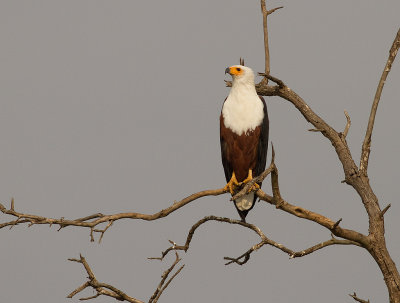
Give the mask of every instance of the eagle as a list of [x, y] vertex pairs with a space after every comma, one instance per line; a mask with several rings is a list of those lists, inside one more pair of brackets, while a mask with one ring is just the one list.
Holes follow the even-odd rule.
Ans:
[[[230, 192], [232, 196], [239, 192], [245, 184], [264, 171], [266, 164], [266, 158], [268, 146], [269, 126], [269, 122], [266, 104], [264, 98], [258, 95], [255, 88], [254, 77], [254, 72], [248, 67], [241, 65], [235, 65], [226, 68], [225, 72], [231, 75], [233, 80], [231, 89], [223, 104], [220, 116], [220, 141], [222, 162], [227, 183], [224, 189]], [[254, 191], [250, 191], [249, 193], [235, 200], [234, 204], [243, 222], [245, 222], [246, 215], [254, 206], [257, 197]], [[252, 189], [259, 189], [262, 182], [254, 184]]]

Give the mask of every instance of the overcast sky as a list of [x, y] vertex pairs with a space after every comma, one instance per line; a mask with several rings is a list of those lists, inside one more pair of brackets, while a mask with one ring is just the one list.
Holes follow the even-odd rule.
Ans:
[[[244, 56], [246, 65], [261, 73], [264, 65], [262, 23], [259, 1], [222, 0], [110, 1], [1, 0], [0, 8], [0, 201], [8, 207], [11, 197], [15, 197], [16, 210], [51, 217], [76, 218], [99, 212], [110, 214], [128, 211], [153, 213], [197, 191], [223, 187], [225, 182], [219, 147], [219, 116], [222, 103], [229, 91], [224, 84], [224, 70]], [[268, 7], [285, 6], [270, 17], [271, 74], [280, 78], [338, 131], [342, 131], [346, 121], [343, 111], [348, 110], [352, 121], [347, 141], [357, 164], [373, 97], [392, 42], [399, 27], [400, 0], [362, 1], [281, 0], [268, 2]], [[9, 303], [32, 302], [79, 302], [64, 297], [85, 281], [86, 275], [81, 265], [66, 261], [83, 253], [100, 281], [114, 285], [134, 297], [147, 301], [160, 281], [160, 275], [172, 263], [173, 255], [163, 261], [148, 261], [147, 257], [157, 256], [170, 245], [168, 238], [182, 245], [191, 226], [207, 214], [239, 219], [228, 195], [200, 199], [161, 220], [151, 222], [119, 220], [107, 231], [101, 244], [90, 242], [89, 230], [70, 227], [57, 232], [57, 226], [22, 226], [0, 230], [1, 248], [0, 301]], [[196, 231], [189, 251], [181, 256], [185, 267], [161, 298], [159, 302], [353, 302], [348, 294], [353, 292], [374, 302], [386, 302], [388, 298], [382, 275], [371, 257], [362, 248], [345, 246], [329, 247], [306, 257], [290, 260], [287, 255], [271, 247], [265, 247], [254, 253], [246, 266], [224, 265], [223, 256], [238, 256], [259, 241], [252, 231], [236, 226], [211, 221]], [[340, 182], [345, 176], [330, 143], [321, 134], [308, 132], [311, 127], [291, 104], [278, 98], [267, 98], [270, 121], [270, 139], [274, 144], [282, 194], [287, 201], [336, 219], [343, 218], [342, 226], [366, 233], [368, 228], [366, 213], [355, 190]], [[372, 140], [369, 177], [382, 206], [393, 204], [385, 216], [388, 248], [395, 262], [400, 265], [399, 214], [400, 148], [398, 114], [400, 110], [400, 64], [397, 58], [384, 88]], [[257, 203], [246, 219], [261, 228], [268, 237], [295, 250], [301, 250], [330, 238], [329, 232], [316, 224], [296, 218], [264, 203]], [[270, 194], [269, 177], [262, 188]], [[93, 302], [113, 302], [104, 296]], [[0, 215], [0, 223], [13, 219]]]

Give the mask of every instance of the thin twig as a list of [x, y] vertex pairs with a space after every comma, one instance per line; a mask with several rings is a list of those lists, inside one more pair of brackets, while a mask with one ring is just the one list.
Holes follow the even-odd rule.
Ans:
[[110, 220], [107, 226], [102, 230], [95, 229], [94, 231], [100, 233], [101, 233], [101, 234], [99, 238], [98, 243], [100, 244], [104, 235], [104, 234], [107, 230], [108, 228], [112, 226], [113, 222], [113, 220]]
[[[90, 286], [90, 284], [88, 280], [87, 282], [86, 282], [79, 287], [77, 288], [68, 295], [67, 298], [71, 298], [88, 287]], [[77, 259], [68, 259], [71, 261], [75, 261]]]
[[269, 10], [268, 11], [268, 15], [269, 15], [276, 11], [277, 10], [284, 8], [284, 6], [279, 6], [281, 7], [277, 7], [273, 9]]
[[176, 258], [173, 264], [162, 274], [162, 278], [160, 282], [152, 296], [150, 298], [148, 302], [151, 303], [156, 303], [163, 292], [168, 286], [173, 279], [177, 276], [182, 269], [183, 269], [184, 265], [181, 266], [169, 280], [165, 283], [165, 282], [169, 275], [173, 270], [176, 265], [181, 261], [177, 252], [175, 250], [175, 254]]
[[[263, 17], [263, 24], [264, 44], [265, 64], [265, 74], [270, 74], [270, 59], [268, 35], [268, 16], [277, 10], [283, 8], [283, 6], [277, 7], [273, 9], [269, 10], [267, 10], [265, 0], [261, 0], [260, 2], [261, 6], [261, 10]], [[265, 80], [265, 84], [267, 84], [268, 83], [267, 76]]]
[[351, 125], [351, 120], [349, 115], [347, 111], [345, 110], [344, 109], [344, 113], [346, 117], [347, 121], [345, 128], [343, 132], [343, 137], [346, 138]]
[[279, 88], [283, 89], [283, 88], [287, 87], [286, 86], [283, 81], [275, 77], [270, 75], [271, 74], [263, 73], [258, 73], [259, 76], [263, 76], [268, 79], [272, 81], [277, 84], [278, 84]]
[[[264, 43], [265, 63], [265, 74], [270, 74], [270, 57], [269, 52], [268, 33], [268, 24], [267, 20], [268, 16], [268, 9], [267, 11], [265, 0], [261, 0], [261, 9], [263, 17], [263, 23]], [[266, 79], [265, 84], [269, 83]]]
[[390, 202], [386, 207], [382, 210], [380, 215], [381, 215], [382, 218], [384, 215], [391, 206]]
[[370, 302], [368, 299], [367, 301], [362, 299], [358, 298], [356, 293], [354, 292], [353, 294], [349, 294], [350, 298], [351, 297], [356, 301], [362, 303], [370, 303]]
[[322, 129], [308, 129], [308, 131], [313, 132], [324, 132], [324, 130]]
[[400, 47], [400, 27], [390, 49], [388, 58], [384, 69], [381, 76], [376, 92], [372, 106], [369, 119], [367, 128], [366, 133], [362, 147], [362, 151], [360, 161], [360, 174], [367, 176], [367, 172], [370, 152], [371, 144], [371, 138], [375, 121], [375, 118], [378, 106], [386, 79], [391, 69], [394, 60]]
[[164, 290], [168, 287], [171, 282], [181, 271], [184, 267], [186, 265], [182, 265], [171, 277], [165, 284], [162, 288], [158, 295], [154, 300], [153, 303], [156, 303]]
[[335, 223], [332, 228], [333, 229], [334, 229], [339, 225], [342, 220], [342, 218], [341, 218], [336, 222]]

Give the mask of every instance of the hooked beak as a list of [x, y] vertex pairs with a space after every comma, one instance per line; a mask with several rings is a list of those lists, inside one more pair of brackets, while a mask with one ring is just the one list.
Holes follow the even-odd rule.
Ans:
[[230, 74], [230, 67], [227, 67], [225, 70], [225, 74], [228, 73]]

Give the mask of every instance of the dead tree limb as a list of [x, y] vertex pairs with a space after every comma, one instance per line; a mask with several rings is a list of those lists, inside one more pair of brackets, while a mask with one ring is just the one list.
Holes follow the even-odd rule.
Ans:
[[[23, 213], [15, 211], [14, 200], [13, 198], [12, 200], [10, 209], [7, 209], [4, 205], [0, 203], [0, 211], [4, 214], [17, 218], [17, 219], [0, 224], [0, 228], [12, 227], [26, 223], [30, 226], [35, 225], [58, 225], [60, 229], [70, 226], [83, 227], [90, 228], [90, 235], [91, 241], [94, 241], [94, 233], [100, 233], [100, 242], [104, 234], [115, 221], [123, 219], [139, 219], [149, 221], [156, 220], [165, 217], [189, 203], [202, 197], [209, 196], [215, 196], [220, 195], [226, 192], [223, 188], [220, 189], [210, 190], [206, 190], [195, 193], [185, 198], [178, 202], [174, 202], [171, 206], [156, 213], [152, 214], [144, 214], [133, 212], [112, 214], [110, 215], [106, 215], [99, 213], [76, 219], [54, 218], [49, 218], [37, 215]], [[96, 229], [95, 227], [103, 223], [107, 223], [107, 226], [103, 229]]]
[[[276, 78], [272, 80], [269, 74], [262, 75], [279, 85], [274, 86], [270, 86], [265, 83], [267, 81], [262, 81], [256, 85], [256, 89], [259, 95], [268, 96], [278, 96], [288, 101], [295, 106], [307, 121], [313, 125], [315, 129], [328, 139], [333, 146], [340, 162], [342, 166], [345, 177], [344, 182], [353, 187], [360, 197], [369, 219], [369, 235], [366, 237], [357, 235], [351, 232], [346, 234], [365, 247], [377, 263], [383, 275], [388, 290], [391, 303], [400, 303], [400, 276], [397, 268], [387, 249], [384, 234], [384, 221], [378, 200], [370, 185], [367, 173], [367, 169], [370, 150], [371, 137], [376, 113], [384, 83], [400, 46], [400, 29], [399, 29], [394, 40], [389, 52], [389, 56], [379, 83], [372, 107], [366, 134], [362, 148], [362, 154], [360, 162], [360, 167], [357, 166], [352, 156], [344, 135], [346, 135], [350, 126], [350, 122], [349, 117], [345, 130], [342, 134], [338, 132], [313, 111], [307, 103], [298, 95], [280, 80]], [[337, 226], [332, 231], [336, 236], [341, 236], [342, 230], [338, 233], [341, 227]], [[294, 209], [289, 206], [288, 211], [295, 214]], [[265, 55], [270, 51], [265, 47]], [[268, 197], [269, 203], [275, 203]], [[256, 192], [260, 196], [261, 192]]]
[[[358, 243], [353, 241], [347, 240], [342, 240], [332, 237], [331, 239], [317, 244], [313, 246], [303, 250], [299, 251], [292, 251], [283, 247], [273, 245], [272, 246], [276, 247], [289, 255], [290, 259], [301, 257], [308, 255], [316, 251], [328, 246], [335, 245], [351, 245], [362, 246]], [[227, 265], [234, 263], [242, 265], [248, 262], [250, 258], [250, 254], [265, 245], [271, 245], [271, 244], [266, 241], [262, 241], [257, 244], [251, 247], [250, 249], [240, 256], [236, 258], [224, 257], [225, 260], [229, 260], [230, 261], [224, 265]]]
[[362, 147], [360, 162], [360, 173], [366, 176], [369, 174], [367, 172], [369, 159], [371, 144], [371, 138], [378, 106], [381, 96], [385, 82], [390, 71], [398, 51], [400, 47], [400, 29], [399, 29], [391, 47], [387, 61], [378, 84], [377, 88], [373, 102], [370, 114], [367, 128], [366, 133]]
[[145, 303], [137, 299], [129, 296], [122, 291], [108, 284], [99, 282], [95, 276], [92, 270], [84, 257], [80, 254], [80, 259], [67, 259], [70, 261], [81, 263], [84, 267], [88, 275], [88, 281], [83, 284], [70, 293], [66, 298], [71, 298], [85, 289], [90, 287], [94, 289], [97, 293], [93, 296], [80, 298], [80, 300], [87, 300], [95, 298], [102, 295], [111, 297], [121, 301], [126, 301], [134, 303]]
[[[81, 254], [79, 259], [68, 259], [68, 260], [79, 263], [83, 265], [88, 276], [88, 280], [83, 284], [70, 293], [66, 298], [72, 298], [79, 293], [88, 288], [93, 288], [96, 292], [94, 296], [80, 298], [79, 300], [88, 300], [93, 299], [100, 296], [108, 296], [120, 301], [125, 301], [135, 303], [143, 303], [145, 302], [135, 298], [128, 295], [122, 291], [115, 287], [109, 284], [103, 283], [98, 281], [89, 265], [84, 257]], [[175, 252], [176, 258], [172, 265], [162, 274], [161, 280], [153, 294], [150, 298], [148, 302], [151, 303], [156, 303], [162, 294], [172, 281], [180, 272], [183, 269], [184, 265], [183, 265], [167, 280], [168, 277], [175, 267], [181, 260], [177, 252]]]
[[[270, 59], [269, 50], [268, 31], [268, 19], [267, 21], [268, 16], [277, 10], [283, 8], [283, 6], [274, 8], [275, 9], [267, 10], [267, 9], [265, 0], [261, 0], [261, 10], [263, 17], [263, 24], [264, 38], [265, 58], [265, 73], [268, 74], [270, 73]], [[266, 79], [265, 84], [269, 83]]]
[[189, 231], [184, 245], [177, 245], [174, 241], [169, 241], [172, 245], [162, 252], [160, 257], [153, 257], [148, 259], [154, 259], [163, 260], [165, 256], [167, 256], [169, 252], [180, 250], [187, 252], [189, 248], [195, 232], [200, 226], [209, 221], [214, 221], [238, 225], [245, 227], [255, 232], [260, 237], [261, 241], [253, 246], [243, 254], [237, 258], [227, 257], [223, 258], [230, 261], [226, 265], [233, 263], [241, 265], [245, 264], [250, 258], [250, 254], [259, 249], [265, 245], [273, 246], [274, 247], [289, 255], [290, 258], [296, 258], [305, 256], [325, 247], [333, 245], [351, 245], [362, 246], [360, 243], [349, 240], [341, 240], [332, 236], [330, 240], [325, 241], [303, 250], [299, 251], [295, 251], [267, 237], [263, 231], [258, 227], [256, 225], [238, 220], [223, 217], [211, 216], [207, 216], [194, 224]]

